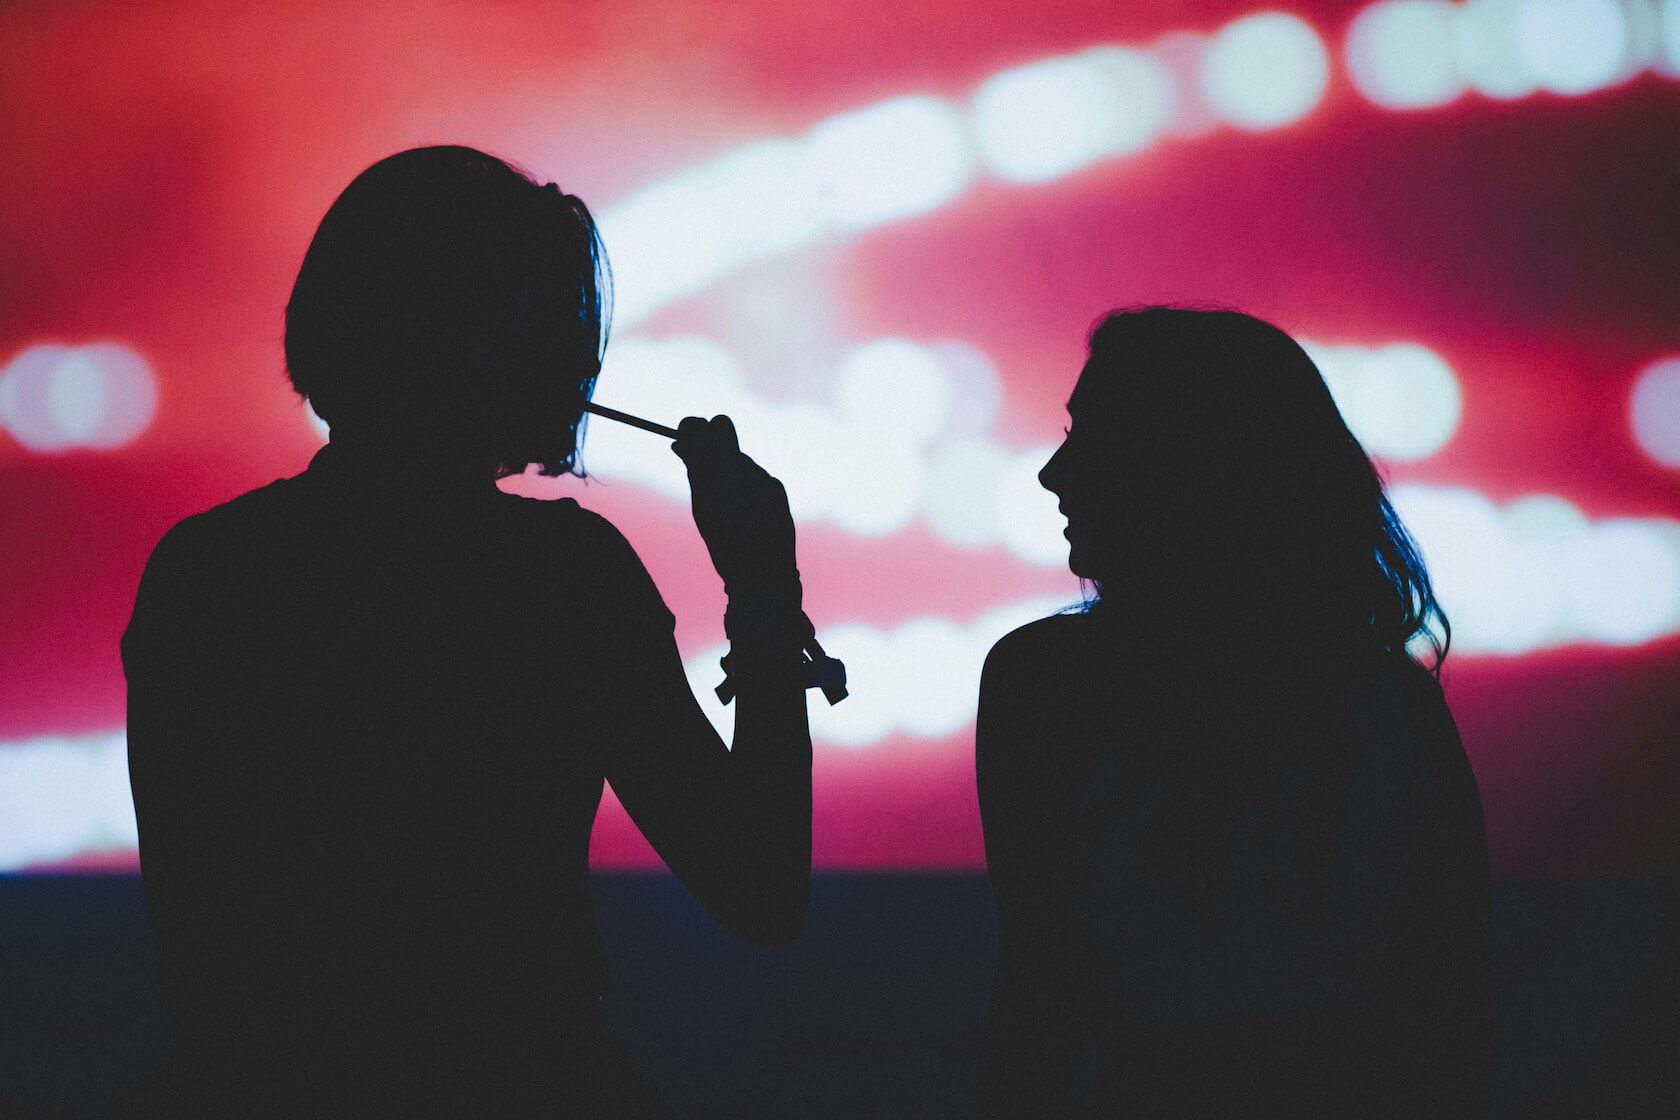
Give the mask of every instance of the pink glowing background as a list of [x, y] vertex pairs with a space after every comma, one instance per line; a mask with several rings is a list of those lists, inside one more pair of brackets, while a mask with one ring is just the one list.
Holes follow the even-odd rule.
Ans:
[[[1474, 553], [1443, 593], [1472, 623], [1446, 681], [1483, 793], [1496, 865], [1506, 873], [1673, 871], [1680, 867], [1680, 550], [1680, 375], [1661, 363], [1680, 352], [1680, 5], [1647, 0], [1469, 5], [1504, 19], [1529, 87], [1502, 88], [1464, 54], [1465, 5], [1412, 5], [1397, 22], [1317, 0], [1275, 9], [1314, 34], [1325, 66], [1225, 32], [1259, 6], [1210, 0], [1122, 5], [1069, 0], [778, 2], [419, 2], [360, 9], [300, 1], [267, 5], [18, 3], [0, 13], [0, 487], [0, 863], [15, 867], [135, 867], [109, 778], [125, 702], [117, 645], [147, 551], [177, 519], [302, 468], [322, 439], [283, 379], [280, 312], [315, 224], [340, 189], [373, 159], [419, 143], [467, 143], [509, 158], [583, 196], [604, 218], [609, 254], [637, 199], [770, 137], [816, 145], [826, 123], [908, 96], [955, 145], [952, 165], [865, 167], [889, 197], [846, 201], [747, 253], [714, 247], [685, 289], [641, 297], [628, 288], [661, 265], [623, 234], [626, 307], [596, 396], [630, 408], [633, 385], [612, 359], [698, 338], [743, 370], [737, 395], [774, 409], [829, 408], [838, 369], [869, 339], [982, 355], [996, 412], [971, 416], [975, 382], [929, 387], [932, 426], [897, 447], [920, 470], [960, 439], [1015, 462], [1055, 443], [1089, 323], [1115, 304], [1178, 301], [1239, 306], [1326, 347], [1420, 346], [1450, 371], [1457, 404], [1445, 421], [1391, 399], [1371, 421], [1445, 425], [1386, 462], [1433, 520], [1426, 551]], [[860, 714], [817, 735], [815, 852], [823, 867], [981, 866], [970, 719], [923, 710], [916, 696], [869, 700], [870, 667], [982, 640], [973, 622], [1006, 603], [1079, 596], [1076, 581], [1035, 546], [912, 496], [891, 525], [816, 506], [799, 531], [809, 610], [834, 653], [853, 662]], [[601, 422], [600, 483], [559, 483], [624, 529], [678, 615], [678, 642], [695, 662], [721, 639], [722, 594], [680, 501], [614, 458]], [[1054, 66], [1012, 86], [997, 76], [1104, 45], [1135, 48], [1126, 132], [1053, 148], [1070, 111]], [[1487, 580], [1476, 518], [1540, 493], [1585, 517], [1545, 560]], [[115, 373], [30, 371], [70, 359], [33, 348], [110, 342], [144, 358], [155, 403]], [[597, 863], [642, 866], [655, 858], [610, 797], [594, 834]], [[680, 253], [753, 216], [651, 206]], [[790, 492], [899, 463], [868, 448], [786, 472]], [[1584, 62], [1612, 34], [1618, 55], [1595, 73]], [[1033, 513], [1020, 495], [995, 507], [1001, 523]], [[87, 438], [43, 447], [40, 423]]]

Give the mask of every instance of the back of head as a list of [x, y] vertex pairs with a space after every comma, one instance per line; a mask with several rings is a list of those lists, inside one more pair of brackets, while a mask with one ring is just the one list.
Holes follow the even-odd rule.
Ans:
[[509, 474], [535, 461], [554, 474], [574, 464], [580, 414], [599, 369], [609, 300], [599, 235], [584, 203], [551, 184], [543, 186], [503, 161], [468, 147], [415, 148], [383, 159], [358, 175], [327, 211], [306, 254], [287, 307], [285, 348], [291, 382], [332, 428], [334, 440], [484, 461]]
[[1234, 311], [1148, 307], [1111, 313], [1091, 333], [1090, 356], [1070, 404], [1076, 428], [1092, 427], [1105, 452], [1086, 461], [1103, 463], [1105, 512], [1117, 542], [1106, 571], [1092, 572], [1106, 607], [1127, 616], [1166, 608], [1241, 638], [1288, 648], [1293, 637], [1316, 643], [1326, 638], [1398, 652], [1421, 633], [1436, 646], [1437, 663], [1446, 646], [1426, 626], [1433, 619], [1448, 633], [1420, 556], [1384, 493], [1378, 472], [1343, 420], [1317, 368], [1299, 344], [1274, 325]]

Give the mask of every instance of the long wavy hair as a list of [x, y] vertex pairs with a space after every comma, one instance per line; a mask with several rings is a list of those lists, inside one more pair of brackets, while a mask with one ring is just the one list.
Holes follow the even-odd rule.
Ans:
[[1126, 483], [1121, 529], [1145, 556], [1095, 583], [1094, 605], [1121, 611], [1148, 610], [1149, 586], [1124, 586], [1140, 570], [1217, 598], [1240, 622], [1282, 642], [1304, 630], [1402, 654], [1427, 644], [1437, 675], [1450, 647], [1451, 626], [1435, 596], [1421, 552], [1386, 495], [1380, 473], [1341, 416], [1319, 371], [1301, 345], [1274, 325], [1235, 311], [1150, 306], [1113, 311], [1098, 322], [1089, 336], [1089, 360], [1074, 393], [1075, 425], [1099, 423], [1134, 479]]
[[285, 350], [290, 383], [334, 430], [362, 443], [470, 448], [475, 456], [496, 460], [498, 475], [517, 473], [536, 462], [549, 475], [576, 469], [582, 406], [593, 390], [607, 338], [611, 301], [610, 269], [595, 222], [583, 202], [493, 156], [463, 146], [434, 146], [407, 150], [378, 161], [356, 177], [329, 208], [307, 250], [286, 309]]

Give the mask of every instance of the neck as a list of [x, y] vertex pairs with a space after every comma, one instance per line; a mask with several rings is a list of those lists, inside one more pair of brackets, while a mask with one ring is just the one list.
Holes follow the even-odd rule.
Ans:
[[328, 444], [317, 456], [311, 467], [319, 466], [328, 472], [380, 485], [393, 485], [424, 492], [492, 489], [496, 480], [496, 465], [483, 457], [464, 454], [455, 449], [421, 441], [386, 437], [370, 438], [364, 433], [342, 432], [335, 429]]

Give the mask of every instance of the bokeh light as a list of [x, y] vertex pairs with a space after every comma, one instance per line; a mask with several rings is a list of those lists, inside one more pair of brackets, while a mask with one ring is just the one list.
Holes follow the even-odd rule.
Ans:
[[1518, 18], [1527, 0], [1470, 0], [1454, 13], [1455, 48], [1459, 66], [1468, 83], [1483, 95], [1498, 99], [1508, 99], [1530, 95], [1538, 86], [1538, 80], [1529, 67], [1518, 41]]
[[1680, 357], [1669, 357], [1651, 364], [1638, 375], [1629, 402], [1630, 425], [1636, 442], [1652, 459], [1666, 467], [1680, 468]]
[[1201, 62], [1202, 88], [1208, 105], [1221, 119], [1246, 130], [1269, 130], [1296, 122], [1316, 107], [1327, 88], [1330, 70], [1327, 51], [1317, 32], [1300, 18], [1283, 12], [1262, 12], [1233, 21], [1211, 36]]
[[25, 448], [44, 454], [80, 448], [111, 450], [133, 441], [148, 427], [156, 410], [158, 394], [155, 374], [144, 358], [128, 347], [113, 343], [96, 343], [83, 346], [35, 345], [17, 354], [0, 373], [0, 422]]
[[1526, 0], [1517, 14], [1516, 43], [1525, 63], [1541, 87], [1560, 94], [1583, 94], [1608, 84], [1619, 77], [1630, 46], [1628, 18], [1617, 0]]
[[1002, 179], [1024, 183], [1044, 182], [1081, 169], [1101, 159], [1136, 151], [1150, 144], [1170, 114], [1171, 80], [1162, 64], [1145, 52], [1120, 48], [1100, 48], [1074, 56], [1054, 59], [1002, 72], [981, 85], [974, 94], [973, 121], [979, 150], [989, 169]]
[[1449, 103], [1463, 92], [1465, 85], [1456, 53], [1455, 10], [1443, 0], [1390, 0], [1370, 6], [1357, 15], [1348, 30], [1345, 51], [1350, 77], [1361, 93], [1380, 106], [1396, 109], [1429, 108]]

